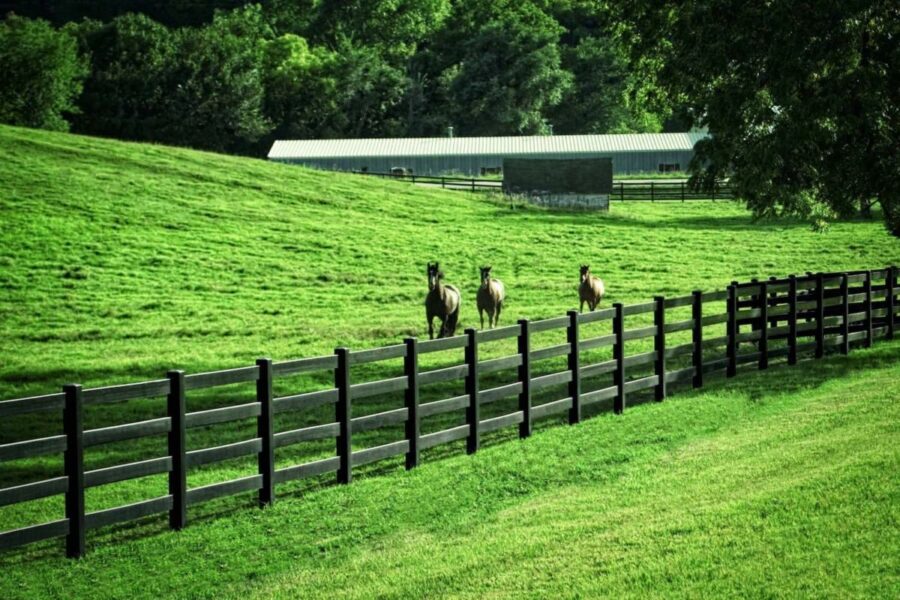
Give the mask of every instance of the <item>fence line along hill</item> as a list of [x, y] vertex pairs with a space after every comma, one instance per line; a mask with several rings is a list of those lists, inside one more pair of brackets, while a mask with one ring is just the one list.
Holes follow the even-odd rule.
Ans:
[[[253, 492], [262, 506], [273, 503], [279, 483], [331, 473], [339, 483], [351, 483], [355, 468], [403, 455], [407, 469], [417, 466], [423, 450], [464, 439], [467, 454], [477, 453], [484, 435], [505, 428], [516, 428], [520, 437], [530, 437], [534, 421], [562, 413], [572, 425], [584, 419], [586, 407], [607, 404], [617, 413], [623, 413], [631, 400], [649, 392], [655, 401], [665, 400], [670, 385], [684, 383], [698, 389], [712, 374], [738, 375], [742, 368], [767, 369], [772, 361], [783, 360], [790, 366], [805, 358], [821, 358], [832, 348], [846, 355], [854, 345], [869, 347], [879, 338], [893, 339], [898, 319], [898, 268], [891, 266], [874, 270], [812, 274], [732, 283], [724, 289], [631, 304], [533, 321], [481, 331], [469, 329], [461, 336], [430, 340], [405, 339], [403, 343], [363, 350], [338, 347], [332, 355], [277, 361], [262, 357], [252, 366], [190, 375], [176, 370], [154, 381], [89, 389], [71, 383], [58, 393], [0, 402], [1, 418], [36, 412], [61, 421], [63, 434], [0, 445], [0, 460], [5, 462], [51, 454], [63, 454], [64, 472], [56, 477], [0, 489], [0, 507], [63, 494], [66, 511], [55, 520], [0, 533], [0, 549], [64, 536], [68, 557], [84, 555], [89, 530], [159, 514], [168, 515], [170, 528], [181, 529], [189, 523], [189, 507], [225, 496]], [[104, 510], [88, 510], [85, 489], [155, 474], [168, 474], [168, 494]], [[84, 455], [88, 448], [152, 436], [166, 436], [166, 455], [99, 469], [85, 469]], [[84, 407], [165, 396], [165, 413], [146, 420], [93, 429], [84, 428]], [[187, 412], [187, 397], [192, 391], [251, 382], [256, 387], [256, 401], [209, 410]], [[256, 420], [256, 437], [201, 449], [188, 446], [188, 430], [245, 419]], [[256, 472], [239, 478], [188, 488], [187, 472], [199, 466], [243, 456], [256, 456]], [[276, 469], [277, 449], [316, 440], [333, 441], [333, 455]], [[299, 389], [287, 396], [274, 395], [274, 380], [308, 371], [325, 371], [333, 377], [333, 387], [313, 391]], [[309, 410], [333, 405], [333, 417], [314, 425], [288, 430], [276, 429], [276, 415]], [[353, 402], [391, 393], [403, 393], [403, 407], [371, 414], [356, 415]], [[401, 439], [364, 448], [353, 446], [357, 434], [394, 425], [403, 425]], [[402, 359], [402, 374], [384, 379], [358, 381], [354, 375], [364, 365]], [[464, 393], [421, 403], [421, 388], [462, 380]], [[483, 360], [479, 354], [484, 345], [515, 339], [516, 354]], [[457, 355], [452, 365], [424, 371], [418, 367], [420, 356], [441, 352]], [[458, 414], [461, 420], [437, 431], [423, 434], [423, 422], [447, 414]], [[566, 342], [538, 348], [533, 336], [550, 331], [564, 332]], [[486, 418], [482, 409], [505, 399], [514, 399], [514, 410]], [[566, 368], [536, 376], [536, 364], [565, 356]], [[511, 373], [510, 382], [488, 387], [483, 385], [490, 374]], [[611, 358], [594, 362], [590, 353], [610, 348]], [[689, 334], [689, 341], [672, 343], [680, 331]], [[557, 399], [535, 402], [550, 390]], [[591, 326], [602, 328], [592, 336], [586, 333]], [[641, 340], [652, 341], [652, 350], [641, 346]]]

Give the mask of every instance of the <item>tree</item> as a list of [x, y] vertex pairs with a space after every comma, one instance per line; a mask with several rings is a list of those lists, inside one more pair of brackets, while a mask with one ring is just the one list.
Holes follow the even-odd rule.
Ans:
[[184, 28], [176, 31], [176, 60], [170, 75], [174, 88], [165, 102], [165, 122], [158, 134], [160, 141], [220, 151], [247, 152], [256, 150], [254, 144], [272, 128], [263, 112], [262, 58], [265, 39], [271, 36], [258, 6], [248, 6], [243, 9], [227, 13], [218, 13], [211, 24], [201, 29]]
[[334, 47], [348, 40], [356, 47], [364, 46], [373, 49], [388, 62], [398, 67], [441, 27], [451, 9], [449, 0], [322, 0], [318, 4], [316, 17], [311, 32], [317, 41]]
[[695, 122], [708, 128], [712, 138], [698, 145], [692, 168], [696, 185], [711, 186], [715, 179], [726, 175], [757, 215], [795, 214], [812, 215], [823, 207], [839, 216], [849, 216], [872, 201], [880, 203], [888, 231], [900, 237], [900, 72], [900, 7], [895, 3], [859, 0], [802, 5], [786, 0], [775, 0], [764, 4], [725, 0], [660, 4], [647, 0], [630, 4], [623, 15], [633, 29], [632, 42], [636, 58], [660, 65], [656, 75], [665, 92], [677, 103], [687, 105]]
[[272, 133], [277, 138], [311, 138], [328, 136], [330, 124], [341, 110], [341, 87], [338, 77], [340, 57], [324, 48], [310, 48], [306, 39], [292, 34], [286, 34], [265, 43], [263, 63], [265, 93], [265, 115], [276, 125]]
[[70, 127], [63, 114], [77, 111], [75, 102], [82, 90], [82, 81], [87, 72], [86, 62], [79, 56], [76, 41], [67, 33], [54, 30], [46, 21], [23, 18], [12, 15], [0, 24], [0, 122], [39, 128], [66, 131]]
[[172, 73], [177, 56], [176, 37], [168, 28], [142, 15], [129, 14], [115, 19], [106, 25], [95, 21], [84, 21], [66, 26], [81, 40], [85, 52], [91, 56], [91, 73], [79, 102], [80, 113], [74, 122], [75, 130], [82, 133], [137, 140], [157, 140], [159, 131], [167, 124], [169, 117], [166, 111], [166, 102], [175, 89]]
[[640, 131], [660, 131], [662, 120], [668, 112], [668, 106], [649, 106], [644, 99], [652, 82], [633, 69], [629, 59], [628, 48], [621, 40], [622, 26], [606, 3], [593, 0], [563, 0], [549, 3], [548, 10], [564, 29], [559, 42], [563, 68], [573, 74], [573, 83], [559, 104], [548, 115], [554, 126], [554, 131], [561, 134], [610, 133], [622, 133]]
[[445, 107], [458, 131], [465, 135], [508, 135], [545, 133], [548, 129], [544, 114], [559, 103], [572, 82], [572, 75], [562, 68], [557, 41], [562, 29], [554, 19], [533, 5], [513, 3], [479, 13], [479, 3], [466, 3], [453, 20], [453, 29], [440, 48], [447, 56], [452, 56], [453, 48], [461, 48], [462, 52], [457, 61], [445, 69], [442, 75], [448, 86], [449, 106]]
[[[210, 22], [216, 10], [228, 10], [237, 8], [247, 4], [247, 0], [117, 0], [113, 2], [92, 0], [0, 0], [0, 15], [10, 11], [24, 16], [46, 19], [57, 25], [63, 25], [69, 22], [79, 22], [85, 19], [107, 22], [117, 17], [129, 14], [142, 14], [169, 27], [190, 26], [197, 26]], [[274, 0], [261, 0], [267, 5]]]

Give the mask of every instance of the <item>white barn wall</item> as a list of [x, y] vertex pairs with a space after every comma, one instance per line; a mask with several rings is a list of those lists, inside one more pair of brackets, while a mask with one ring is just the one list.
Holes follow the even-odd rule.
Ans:
[[[437, 176], [454, 173], [469, 176], [481, 175], [481, 168], [500, 168], [505, 157], [528, 158], [612, 158], [614, 175], [658, 172], [660, 163], [679, 164], [682, 170], [686, 169], [693, 156], [693, 144], [705, 134], [626, 134], [622, 135], [563, 136], [488, 138], [436, 138], [373, 140], [305, 140], [276, 142], [269, 156], [270, 160], [329, 170], [387, 172], [396, 167], [410, 168], [415, 175]], [[445, 154], [427, 153], [443, 148], [449, 151]], [[586, 151], [593, 147], [604, 148], [597, 151]], [[609, 151], [610, 147], [627, 151]]]

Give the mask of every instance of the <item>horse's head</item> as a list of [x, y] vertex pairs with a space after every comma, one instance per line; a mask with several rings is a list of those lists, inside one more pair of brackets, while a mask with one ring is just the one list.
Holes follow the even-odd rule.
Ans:
[[580, 278], [583, 283], [590, 275], [590, 266], [588, 265], [581, 265], [580, 270]]
[[480, 267], [481, 276], [481, 280], [482, 284], [487, 284], [490, 279], [490, 275], [492, 266], [484, 266]]
[[443, 278], [443, 273], [439, 269], [439, 263], [430, 263], [429, 261], [427, 268], [428, 282], [429, 290], [433, 290], [438, 284], [439, 280]]

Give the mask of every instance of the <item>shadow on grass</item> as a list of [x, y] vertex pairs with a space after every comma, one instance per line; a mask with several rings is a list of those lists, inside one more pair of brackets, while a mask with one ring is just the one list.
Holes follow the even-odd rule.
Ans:
[[[835, 352], [827, 354], [824, 360], [815, 360], [808, 357], [792, 367], [784, 361], [774, 362], [763, 372], [754, 364], [742, 365], [735, 379], [725, 378], [723, 371], [707, 375], [703, 389], [692, 390], [689, 385], [669, 386], [670, 396], [683, 402], [699, 394], [727, 390], [744, 393], [752, 400], [758, 400], [774, 393], [789, 394], [818, 387], [828, 382], [865, 369], [882, 369], [895, 366], [900, 362], [900, 343], [881, 342], [868, 352], [858, 351], [845, 356]], [[88, 537], [90, 545], [95, 546], [154, 536], [168, 531], [164, 516], [156, 516], [102, 529]], [[190, 511], [189, 524], [193, 526], [231, 515], [257, 505], [255, 493], [246, 493], [200, 505]], [[35, 560], [60, 559], [62, 555], [62, 543], [58, 539], [6, 552], [0, 556], [0, 566], [21, 565]], [[281, 484], [277, 494], [277, 501], [294, 500], [337, 485], [332, 474]], [[355, 469], [352, 475], [357, 480], [394, 474], [405, 469], [401, 456]], [[422, 451], [420, 464], [435, 462], [466, 452], [464, 440]], [[480, 447], [486, 448], [518, 440], [517, 427], [509, 427], [483, 435]], [[535, 421], [533, 432], [537, 433], [567, 423], [566, 412]], [[654, 401], [653, 389], [627, 396], [626, 411]], [[584, 408], [584, 419], [612, 412], [612, 400]]]
[[[643, 201], [628, 202], [615, 201], [611, 206], [609, 212], [601, 213], [575, 209], [549, 209], [538, 207], [514, 205], [498, 206], [494, 214], [495, 218], [519, 218], [525, 216], [536, 216], [552, 219], [557, 223], [577, 225], [582, 225], [600, 220], [606, 225], [640, 228], [659, 229], [661, 222], [642, 219], [616, 211], [625, 205], [644, 204]], [[810, 221], [797, 217], [766, 217], [756, 218], [749, 211], [741, 215], [719, 215], [699, 216], [695, 214], [665, 219], [662, 226], [688, 230], [713, 231], [758, 231], [767, 227], [795, 230], [810, 230]], [[876, 210], [870, 218], [860, 216], [835, 220], [834, 223], [878, 223], [882, 220], [880, 214]], [[715, 206], [729, 205], [745, 208], [742, 201], [723, 201], [710, 202]], [[674, 201], [656, 202], [655, 204], [671, 206], [673, 211], [682, 206], [682, 202]]]

